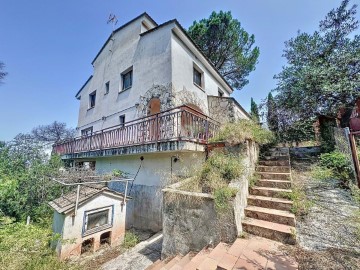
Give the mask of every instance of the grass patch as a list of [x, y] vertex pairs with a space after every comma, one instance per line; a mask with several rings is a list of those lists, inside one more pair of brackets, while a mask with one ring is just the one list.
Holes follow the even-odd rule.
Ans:
[[261, 145], [269, 143], [275, 140], [275, 138], [272, 132], [268, 130], [263, 128], [258, 124], [251, 120], [242, 119], [235, 122], [231, 122], [223, 125], [217, 135], [210, 139], [210, 142], [226, 142], [231, 145], [236, 145], [242, 143], [246, 140], [250, 140], [255, 142]]
[[228, 209], [229, 205], [229, 200], [236, 195], [237, 191], [237, 189], [229, 187], [224, 187], [214, 191], [214, 196], [215, 206], [218, 211], [223, 211]]
[[334, 174], [332, 169], [324, 167], [317, 166], [313, 166], [311, 169], [310, 173], [310, 177], [315, 180], [323, 181], [328, 180], [334, 178]]
[[130, 231], [127, 231], [125, 234], [123, 245], [123, 246], [125, 249], [129, 249], [135, 246], [139, 243], [139, 237], [134, 233]]

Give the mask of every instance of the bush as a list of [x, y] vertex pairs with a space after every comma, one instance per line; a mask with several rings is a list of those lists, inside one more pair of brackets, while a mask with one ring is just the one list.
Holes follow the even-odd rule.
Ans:
[[139, 237], [134, 233], [129, 231], [125, 233], [125, 234], [124, 240], [123, 247], [127, 249], [131, 248], [135, 246], [139, 243]]
[[348, 185], [349, 180], [352, 179], [352, 175], [353, 175], [351, 164], [349, 160], [346, 156], [346, 155], [338, 151], [334, 151], [329, 153], [325, 153], [320, 156], [320, 165], [321, 167], [331, 169], [335, 177], [341, 180], [344, 184]]
[[223, 125], [217, 135], [210, 139], [210, 142], [226, 142], [232, 145], [236, 145], [242, 143], [246, 140], [251, 140], [261, 145], [269, 143], [275, 140], [275, 138], [272, 132], [268, 130], [263, 128], [258, 124], [251, 120], [242, 119], [235, 122], [227, 123]]

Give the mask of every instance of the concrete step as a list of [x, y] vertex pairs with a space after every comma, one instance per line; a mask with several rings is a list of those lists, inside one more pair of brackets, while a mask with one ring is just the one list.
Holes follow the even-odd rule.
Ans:
[[249, 218], [245, 218], [242, 223], [243, 230], [249, 233], [287, 244], [295, 244], [296, 240], [294, 237], [295, 233], [295, 228], [291, 226], [286, 225], [257, 219]]
[[189, 263], [192, 257], [189, 252], [188, 254], [181, 258], [180, 261], [179, 261], [173, 266], [168, 270], [179, 270], [183, 269], [184, 266]]
[[144, 270], [159, 270], [166, 265], [165, 261], [161, 261], [160, 259], [156, 261], [151, 265], [149, 266]]
[[260, 156], [260, 160], [263, 161], [273, 161], [288, 160], [290, 159], [289, 155], [284, 155], [274, 156], [262, 155], [264, 156]]
[[269, 166], [259, 165], [256, 167], [256, 171], [259, 172], [269, 172], [286, 173], [290, 173], [290, 166]]
[[290, 166], [290, 161], [288, 160], [260, 160], [258, 163], [258, 165], [263, 166]]
[[199, 265], [207, 258], [207, 256], [211, 251], [211, 249], [203, 249], [194, 256], [183, 268], [183, 270], [196, 270]]
[[208, 270], [212, 269], [216, 270], [218, 266], [218, 265], [223, 258], [225, 254], [226, 254], [229, 247], [226, 243], [220, 242], [209, 254], [205, 260], [201, 263], [197, 269], [200, 270]]
[[248, 205], [256, 206], [266, 208], [281, 210], [288, 211], [290, 210], [293, 204], [293, 202], [289, 200], [280, 198], [276, 198], [263, 196], [249, 195], [248, 198]]
[[250, 194], [252, 195], [263, 196], [279, 198], [283, 198], [285, 194], [291, 194], [292, 192], [291, 190], [287, 189], [274, 188], [266, 187], [260, 187], [256, 186], [251, 188], [250, 189]]
[[291, 175], [290, 173], [286, 173], [270, 172], [256, 172], [256, 173], [260, 178], [261, 179], [266, 179], [283, 180], [289, 180], [291, 179]]
[[174, 266], [180, 261], [182, 257], [178, 255], [176, 256], [166, 263], [166, 265], [159, 269], [162, 270], [168, 270], [172, 268]]
[[291, 181], [283, 180], [274, 180], [264, 179], [260, 179], [256, 181], [256, 186], [263, 187], [271, 187], [283, 189], [290, 189], [291, 187]]
[[245, 209], [245, 216], [248, 217], [272, 222], [277, 223], [283, 224], [295, 227], [295, 215], [291, 213], [288, 211], [273, 209], [266, 208], [254, 206], [247, 206]]

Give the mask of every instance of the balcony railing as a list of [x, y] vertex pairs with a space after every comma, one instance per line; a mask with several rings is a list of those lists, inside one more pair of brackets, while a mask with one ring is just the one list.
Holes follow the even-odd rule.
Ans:
[[130, 146], [141, 145], [151, 143], [171, 141], [192, 141], [202, 144], [206, 144], [208, 140], [214, 136], [219, 127], [219, 123], [215, 121], [203, 114], [187, 106], [182, 106], [150, 116], [142, 118], [96, 132], [90, 135], [78, 137], [71, 140], [60, 142], [53, 145], [53, 152], [63, 155], [84, 152], [109, 149]]

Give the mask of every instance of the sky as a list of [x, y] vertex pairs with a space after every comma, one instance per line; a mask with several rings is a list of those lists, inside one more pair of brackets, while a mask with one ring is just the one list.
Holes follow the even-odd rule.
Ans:
[[[248, 112], [251, 96], [258, 104], [264, 99], [270, 90], [277, 86], [273, 76], [279, 73], [286, 62], [282, 55], [285, 41], [296, 36], [298, 30], [311, 33], [318, 28], [319, 23], [331, 9], [339, 6], [341, 0], [186, 0], [127, 1], [103, 0], [16, 0], [0, 0], [0, 61], [5, 63], [8, 75], [0, 86], [0, 140], [10, 140], [19, 133], [28, 133], [34, 127], [51, 123], [55, 121], [65, 122], [69, 127], [76, 127], [79, 107], [79, 101], [73, 97], [93, 72], [91, 62], [112, 31], [112, 26], [106, 23], [110, 13], [116, 14], [118, 21], [117, 28], [145, 11], [159, 24], [175, 18], [187, 29], [194, 21], [209, 17], [212, 11], [231, 11], [234, 18], [238, 19], [247, 32], [255, 35], [256, 46], [260, 48], [259, 63], [249, 77], [249, 84], [239, 91], [235, 91], [233, 95]], [[357, 0], [351, 0], [350, 4], [356, 4]]]

